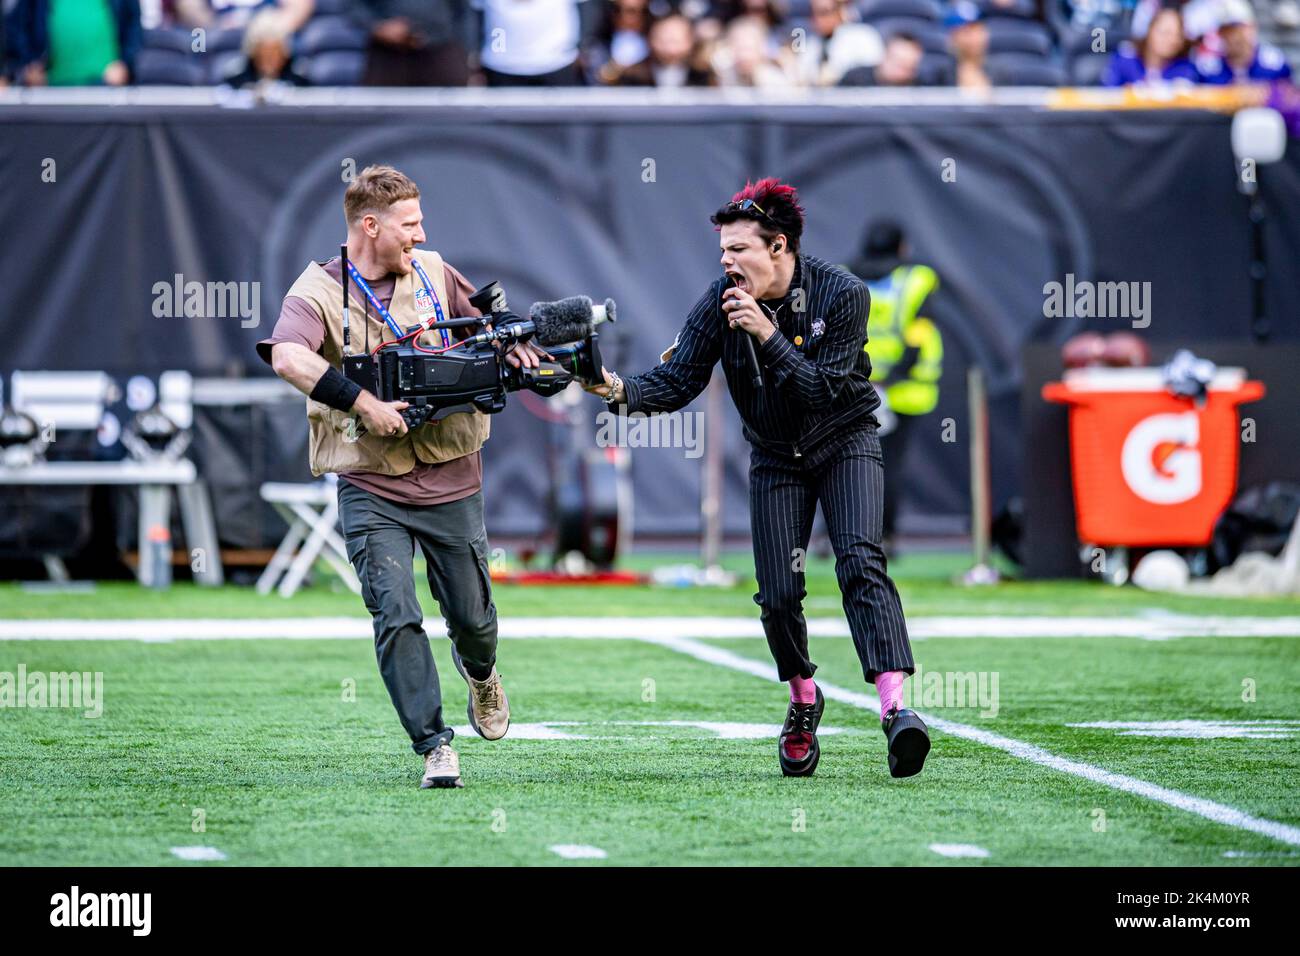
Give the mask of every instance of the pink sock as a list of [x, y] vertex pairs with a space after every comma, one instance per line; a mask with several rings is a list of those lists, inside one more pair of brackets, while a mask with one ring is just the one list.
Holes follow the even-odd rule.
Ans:
[[816, 686], [813, 678], [803, 678], [795, 675], [789, 682], [792, 702], [804, 704], [816, 703]]
[[875, 680], [880, 699], [882, 716], [892, 709], [902, 709], [902, 685], [907, 676], [905, 671], [879, 672]]

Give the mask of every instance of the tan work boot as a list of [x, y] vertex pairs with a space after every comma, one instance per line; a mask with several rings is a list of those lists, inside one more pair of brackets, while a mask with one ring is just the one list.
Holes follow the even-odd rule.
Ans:
[[482, 681], [476, 680], [466, 672], [464, 676], [469, 686], [468, 719], [474, 730], [482, 737], [489, 740], [496, 740], [505, 736], [510, 724], [509, 704], [498, 672], [494, 667], [488, 677]]
[[463, 782], [460, 776], [458, 755], [449, 745], [445, 743], [424, 755], [425, 765], [424, 774], [420, 785], [421, 789], [436, 788], [456, 788], [463, 787]]

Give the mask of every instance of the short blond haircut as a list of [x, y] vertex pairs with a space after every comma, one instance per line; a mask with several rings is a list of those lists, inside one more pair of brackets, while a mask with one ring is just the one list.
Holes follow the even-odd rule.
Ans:
[[242, 48], [245, 55], [251, 58], [262, 43], [271, 42], [278, 44], [287, 52], [289, 51], [289, 39], [291, 32], [280, 13], [273, 9], [263, 9], [252, 18], [246, 28], [242, 42]]
[[420, 197], [419, 189], [411, 179], [395, 168], [387, 165], [372, 165], [364, 168], [347, 188], [344, 199], [346, 223], [350, 226], [360, 221], [365, 215], [372, 214], [379, 215], [385, 212], [395, 203], [408, 199]]

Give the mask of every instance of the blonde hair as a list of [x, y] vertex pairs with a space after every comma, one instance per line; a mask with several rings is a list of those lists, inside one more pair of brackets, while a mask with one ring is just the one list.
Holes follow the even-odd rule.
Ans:
[[265, 42], [277, 42], [288, 51], [288, 42], [291, 32], [280, 13], [273, 9], [265, 9], [253, 16], [245, 29], [242, 41], [242, 48], [245, 55], [251, 58], [259, 45]]
[[395, 168], [387, 165], [372, 165], [364, 168], [347, 188], [344, 199], [345, 217], [349, 226], [358, 222], [367, 214], [380, 214], [387, 211], [393, 204], [406, 199], [419, 198], [419, 189], [411, 179]]

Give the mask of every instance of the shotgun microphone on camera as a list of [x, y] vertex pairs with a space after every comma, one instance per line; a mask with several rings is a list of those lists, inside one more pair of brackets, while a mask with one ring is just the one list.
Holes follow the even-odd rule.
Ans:
[[534, 302], [529, 311], [529, 317], [535, 326], [538, 341], [542, 346], [563, 344], [584, 338], [592, 333], [595, 325], [616, 321], [617, 310], [614, 300], [607, 298], [603, 304], [593, 304], [592, 299], [584, 295], [577, 295], [550, 302]]

